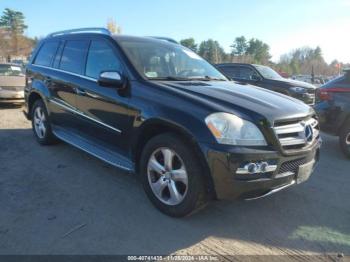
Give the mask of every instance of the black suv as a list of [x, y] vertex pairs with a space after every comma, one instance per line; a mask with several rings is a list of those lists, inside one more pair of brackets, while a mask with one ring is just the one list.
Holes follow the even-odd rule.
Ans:
[[240, 83], [250, 84], [258, 86], [277, 92], [293, 97], [300, 100], [309, 105], [314, 105], [315, 101], [315, 94], [317, 88], [313, 85], [309, 84], [305, 82], [294, 80], [284, 78], [275, 71], [269, 67], [261, 65], [252, 64], [236, 63], [225, 63], [216, 65], [217, 68], [224, 74], [231, 79]]
[[257, 87], [249, 88], [227, 80], [220, 72], [192, 51], [177, 44], [153, 38], [112, 35], [105, 29], [83, 29], [52, 33], [38, 45], [26, 69], [27, 85], [25, 91], [27, 117], [32, 120], [34, 134], [39, 143], [45, 145], [54, 143], [58, 138], [119, 168], [138, 174], [147, 195], [156, 207], [170, 216], [184, 216], [202, 206], [210, 199], [239, 197], [247, 199], [262, 197], [308, 179], [318, 158], [320, 143], [317, 118], [313, 109], [301, 102], [283, 95]]
[[326, 132], [334, 135], [339, 136], [339, 140], [340, 146], [345, 155], [350, 158], [350, 69], [344, 71], [344, 75], [330, 81], [319, 88], [317, 95], [315, 109], [319, 116], [321, 129]]

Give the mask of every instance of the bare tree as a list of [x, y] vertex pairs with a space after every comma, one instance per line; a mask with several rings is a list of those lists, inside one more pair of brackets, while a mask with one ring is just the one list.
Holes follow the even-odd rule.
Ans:
[[109, 18], [107, 22], [107, 27], [110, 32], [114, 34], [121, 34], [121, 27], [117, 25], [115, 20], [113, 18]]

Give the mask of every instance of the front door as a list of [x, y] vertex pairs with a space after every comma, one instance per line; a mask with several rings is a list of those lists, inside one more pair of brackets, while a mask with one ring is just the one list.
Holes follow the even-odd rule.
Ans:
[[118, 54], [111, 42], [104, 39], [91, 40], [87, 58], [85, 72], [82, 84], [77, 89], [76, 103], [77, 109], [80, 113], [79, 118], [79, 129], [82, 135], [102, 146], [106, 147], [123, 155], [128, 154], [129, 142], [129, 131], [132, 124], [131, 119], [128, 114], [128, 105], [129, 97], [119, 92], [116, 88], [100, 86], [97, 81], [101, 72], [106, 71], [116, 71], [124, 73]]

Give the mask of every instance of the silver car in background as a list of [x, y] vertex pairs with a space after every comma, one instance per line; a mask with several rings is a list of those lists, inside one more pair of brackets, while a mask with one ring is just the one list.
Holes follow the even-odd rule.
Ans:
[[24, 101], [25, 73], [24, 75], [23, 69], [20, 65], [14, 64], [0, 64], [0, 102], [17, 103], [23, 103]]

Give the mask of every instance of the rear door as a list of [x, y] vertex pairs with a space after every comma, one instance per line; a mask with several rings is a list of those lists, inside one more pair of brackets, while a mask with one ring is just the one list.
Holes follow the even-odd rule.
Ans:
[[85, 63], [89, 44], [89, 40], [79, 39], [70, 39], [72, 40], [61, 41], [53, 62], [53, 73], [48, 81], [50, 84], [51, 95], [50, 104], [54, 126], [55, 125], [71, 129], [73, 131], [77, 131], [76, 102], [76, 92], [79, 87], [85, 83], [81, 80], [85, 67]]
[[85, 72], [85, 76], [84, 85], [80, 85], [77, 94], [77, 108], [81, 113], [79, 116], [79, 129], [82, 135], [86, 136], [89, 140], [93, 140], [97, 143], [117, 152], [124, 155], [127, 151], [129, 147], [128, 139], [132, 123], [128, 113], [128, 104], [129, 98], [126, 94], [119, 92], [116, 88], [110, 87], [103, 87], [98, 84], [98, 79], [101, 72], [106, 71], [117, 71], [125, 75], [126, 73], [123, 66], [118, 52], [113, 44], [110, 40], [103, 38], [97, 38], [91, 40], [87, 57]]

